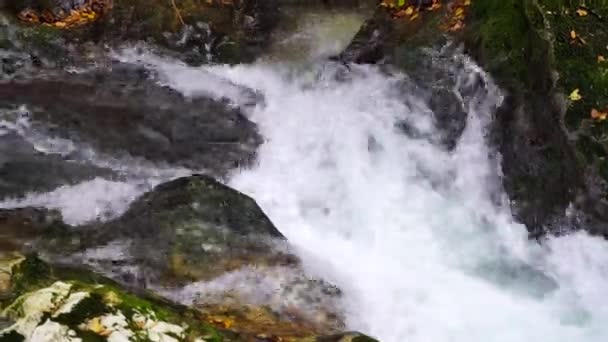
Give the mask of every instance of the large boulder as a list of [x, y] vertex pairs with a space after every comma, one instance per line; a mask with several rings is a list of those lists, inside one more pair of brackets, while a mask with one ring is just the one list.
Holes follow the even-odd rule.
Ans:
[[[206, 171], [220, 177], [231, 169], [248, 163], [254, 155], [256, 147], [262, 142], [255, 125], [244, 116], [241, 110], [225, 100], [206, 97], [187, 98], [167, 87], [160, 86], [145, 69], [128, 65], [116, 64], [109, 69], [75, 74], [66, 73], [42, 74], [32, 79], [0, 82], [0, 105], [8, 107], [26, 105], [30, 112], [31, 126], [53, 138], [67, 139], [82, 147], [117, 157], [124, 155]], [[243, 89], [243, 97], [250, 96], [256, 101], [251, 92]]]
[[[515, 214], [536, 235], [547, 231], [558, 232], [564, 227], [578, 226], [608, 236], [605, 226], [607, 215], [605, 163], [606, 151], [602, 142], [605, 127], [602, 114], [608, 104], [606, 65], [601, 60], [608, 34], [608, 26], [602, 18], [608, 11], [608, 6], [599, 4], [586, 7], [566, 1], [526, 1], [520, 0], [498, 1], [472, 1], [469, 20], [464, 40], [470, 53], [493, 75], [501, 86], [509, 92], [503, 106], [496, 115], [494, 135], [503, 158], [504, 185], [512, 201]], [[567, 212], [573, 213], [570, 223], [563, 219]]]
[[182, 178], [160, 185], [134, 202], [123, 216], [100, 227], [90, 234], [84, 234], [83, 238], [100, 243], [106, 243], [112, 240], [131, 241], [129, 252], [136, 259], [141, 261], [140, 267], [146, 268], [148, 277], [158, 274], [173, 282], [177, 282], [181, 279], [192, 280], [211, 279], [230, 271], [249, 265], [293, 265], [298, 263], [298, 259], [281, 247], [284, 238], [258, 206], [253, 199], [222, 184], [207, 176], [197, 175], [189, 177]]

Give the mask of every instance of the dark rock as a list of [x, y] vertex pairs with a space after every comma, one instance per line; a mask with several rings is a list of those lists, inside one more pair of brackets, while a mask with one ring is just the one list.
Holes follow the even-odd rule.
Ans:
[[225, 272], [251, 263], [258, 264], [290, 264], [298, 261], [294, 257], [274, 250], [273, 245], [275, 240], [283, 240], [283, 237], [257, 205], [254, 200], [205, 176], [185, 177], [159, 186], [133, 203], [127, 212], [119, 219], [106, 225], [107, 233], [112, 234], [107, 238], [119, 236], [133, 241], [133, 255], [142, 258], [149, 267], [157, 272], [165, 271], [182, 278], [209, 279]]
[[[502, 107], [496, 113], [493, 131], [493, 137], [503, 159], [504, 186], [512, 201], [515, 216], [526, 225], [535, 237], [546, 232], [560, 233], [567, 224], [563, 219], [569, 206], [578, 202], [580, 197], [586, 198], [589, 191], [585, 189], [586, 172], [572, 140], [573, 135], [565, 130], [564, 117], [568, 108], [564, 93], [571, 90], [563, 88], [564, 77], [557, 77], [558, 65], [570, 63], [555, 57], [555, 42], [548, 37], [567, 37], [571, 28], [559, 33], [550, 31], [559, 27], [547, 22], [546, 11], [562, 12], [563, 1], [553, 2], [545, 1], [533, 2], [513, 0], [507, 2], [489, 1], [473, 3], [465, 40], [468, 51], [485, 67], [491, 72], [501, 87], [507, 91], [507, 96]], [[545, 8], [550, 3], [559, 7]], [[487, 18], [493, 18], [490, 24]], [[577, 7], [572, 7], [573, 14]], [[583, 114], [588, 118], [589, 112]]]
[[[90, 260], [92, 264], [103, 265], [104, 271], [117, 277], [122, 277], [130, 265], [140, 270], [144, 277], [134, 274], [133, 282], [145, 284], [163, 282], [178, 284], [185, 280], [211, 279], [232, 270], [249, 265], [283, 266], [298, 265], [299, 259], [285, 250], [284, 238], [252, 199], [206, 176], [197, 175], [179, 179], [160, 185], [134, 202], [122, 217], [106, 223], [73, 228], [67, 235], [60, 234], [51, 241], [40, 241], [37, 245], [38, 250], [66, 255], [87, 250], [93, 250], [117, 243], [122, 245], [123, 255], [115, 255], [117, 262], [113, 264], [111, 259]], [[61, 244], [68, 246], [62, 251], [54, 247]], [[82, 255], [75, 258], [82, 262]]]
[[187, 98], [168, 88], [157, 85], [145, 69], [116, 64], [111, 70], [76, 74], [63, 73], [39, 77], [25, 81], [11, 81], [0, 83], [0, 105], [11, 106], [25, 104], [31, 111], [33, 125], [51, 136], [60, 137], [114, 156], [123, 152], [155, 162], [165, 162], [199, 170], [203, 169], [221, 177], [230, 169], [246, 164], [253, 158], [256, 147], [262, 142], [255, 126], [236, 108], [225, 101], [205, 97]]
[[32, 145], [20, 136], [13, 133], [0, 135], [0, 199], [8, 197], [19, 197], [31, 192], [47, 192], [63, 185], [73, 185], [97, 177], [112, 177], [112, 172], [104, 169], [78, 162], [64, 159], [61, 155], [47, 154], [36, 151]]

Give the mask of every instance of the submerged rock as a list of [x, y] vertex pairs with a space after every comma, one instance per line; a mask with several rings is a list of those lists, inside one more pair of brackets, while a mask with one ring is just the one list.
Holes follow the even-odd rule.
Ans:
[[58, 154], [40, 152], [36, 150], [34, 146], [22, 137], [14, 133], [0, 135], [0, 199], [19, 197], [31, 192], [47, 192], [64, 185], [71, 185], [100, 176], [105, 177], [112, 177], [112, 172], [108, 170], [67, 159]]
[[203, 170], [221, 177], [229, 170], [249, 162], [261, 140], [255, 125], [246, 118], [240, 110], [223, 100], [204, 97], [187, 98], [169, 88], [158, 85], [145, 69], [127, 65], [116, 64], [109, 70], [73, 74], [67, 73], [44, 75], [24, 81], [8, 81], [0, 83], [0, 104], [7, 106], [26, 105], [30, 108], [32, 125], [52, 137], [67, 139], [81, 145], [119, 158], [121, 153], [151, 161]]
[[242, 319], [248, 319], [249, 325], [234, 324], [231, 317], [224, 316], [226, 312], [218, 308], [216, 312], [202, 312], [174, 303], [145, 291], [131, 292], [110, 280], [83, 269], [49, 265], [34, 256], [26, 257], [15, 255], [10, 258], [0, 260], [0, 272], [10, 268], [10, 290], [0, 302], [0, 317], [11, 322], [9, 326], [0, 331], [0, 340], [5, 341], [127, 341], [131, 340], [152, 341], [247, 341], [339, 342], [346, 341], [372, 342], [376, 340], [357, 333], [348, 333], [328, 336], [316, 335], [305, 327], [293, 322], [281, 321], [269, 311], [262, 307], [248, 307], [247, 311], [236, 313]]

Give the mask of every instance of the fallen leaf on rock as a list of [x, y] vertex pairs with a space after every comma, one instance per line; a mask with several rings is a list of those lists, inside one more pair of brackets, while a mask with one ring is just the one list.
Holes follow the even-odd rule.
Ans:
[[591, 118], [598, 121], [603, 121], [607, 119], [608, 117], [608, 112], [601, 112], [594, 108], [594, 109], [591, 110]]
[[574, 101], [572, 102], [578, 101], [582, 99], [582, 95], [580, 94], [580, 90], [577, 88], [572, 91], [568, 98], [571, 100], [569, 101]]

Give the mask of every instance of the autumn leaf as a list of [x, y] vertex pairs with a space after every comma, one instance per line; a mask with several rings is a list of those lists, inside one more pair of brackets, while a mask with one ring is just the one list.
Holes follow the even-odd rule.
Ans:
[[602, 55], [598, 55], [597, 57], [597, 61], [598, 63], [602, 63], [606, 61], [606, 58]]
[[573, 40], [575, 40], [577, 37], [578, 36], [575, 30], [571, 30], [570, 33], [570, 38]]
[[580, 94], [580, 90], [577, 88], [572, 91], [568, 98], [572, 101], [575, 102], [575, 101], [579, 101], [582, 99], [582, 95]]
[[603, 121], [607, 119], [608, 117], [608, 113], [599, 111], [595, 108], [591, 110], [591, 118], [598, 121]]
[[412, 6], [410, 6], [406, 8], [405, 13], [407, 16], [411, 16], [414, 12], [414, 7]]
[[583, 17], [587, 16], [588, 15], [588, 11], [587, 10], [583, 8], [579, 8], [576, 12], [578, 16]]

